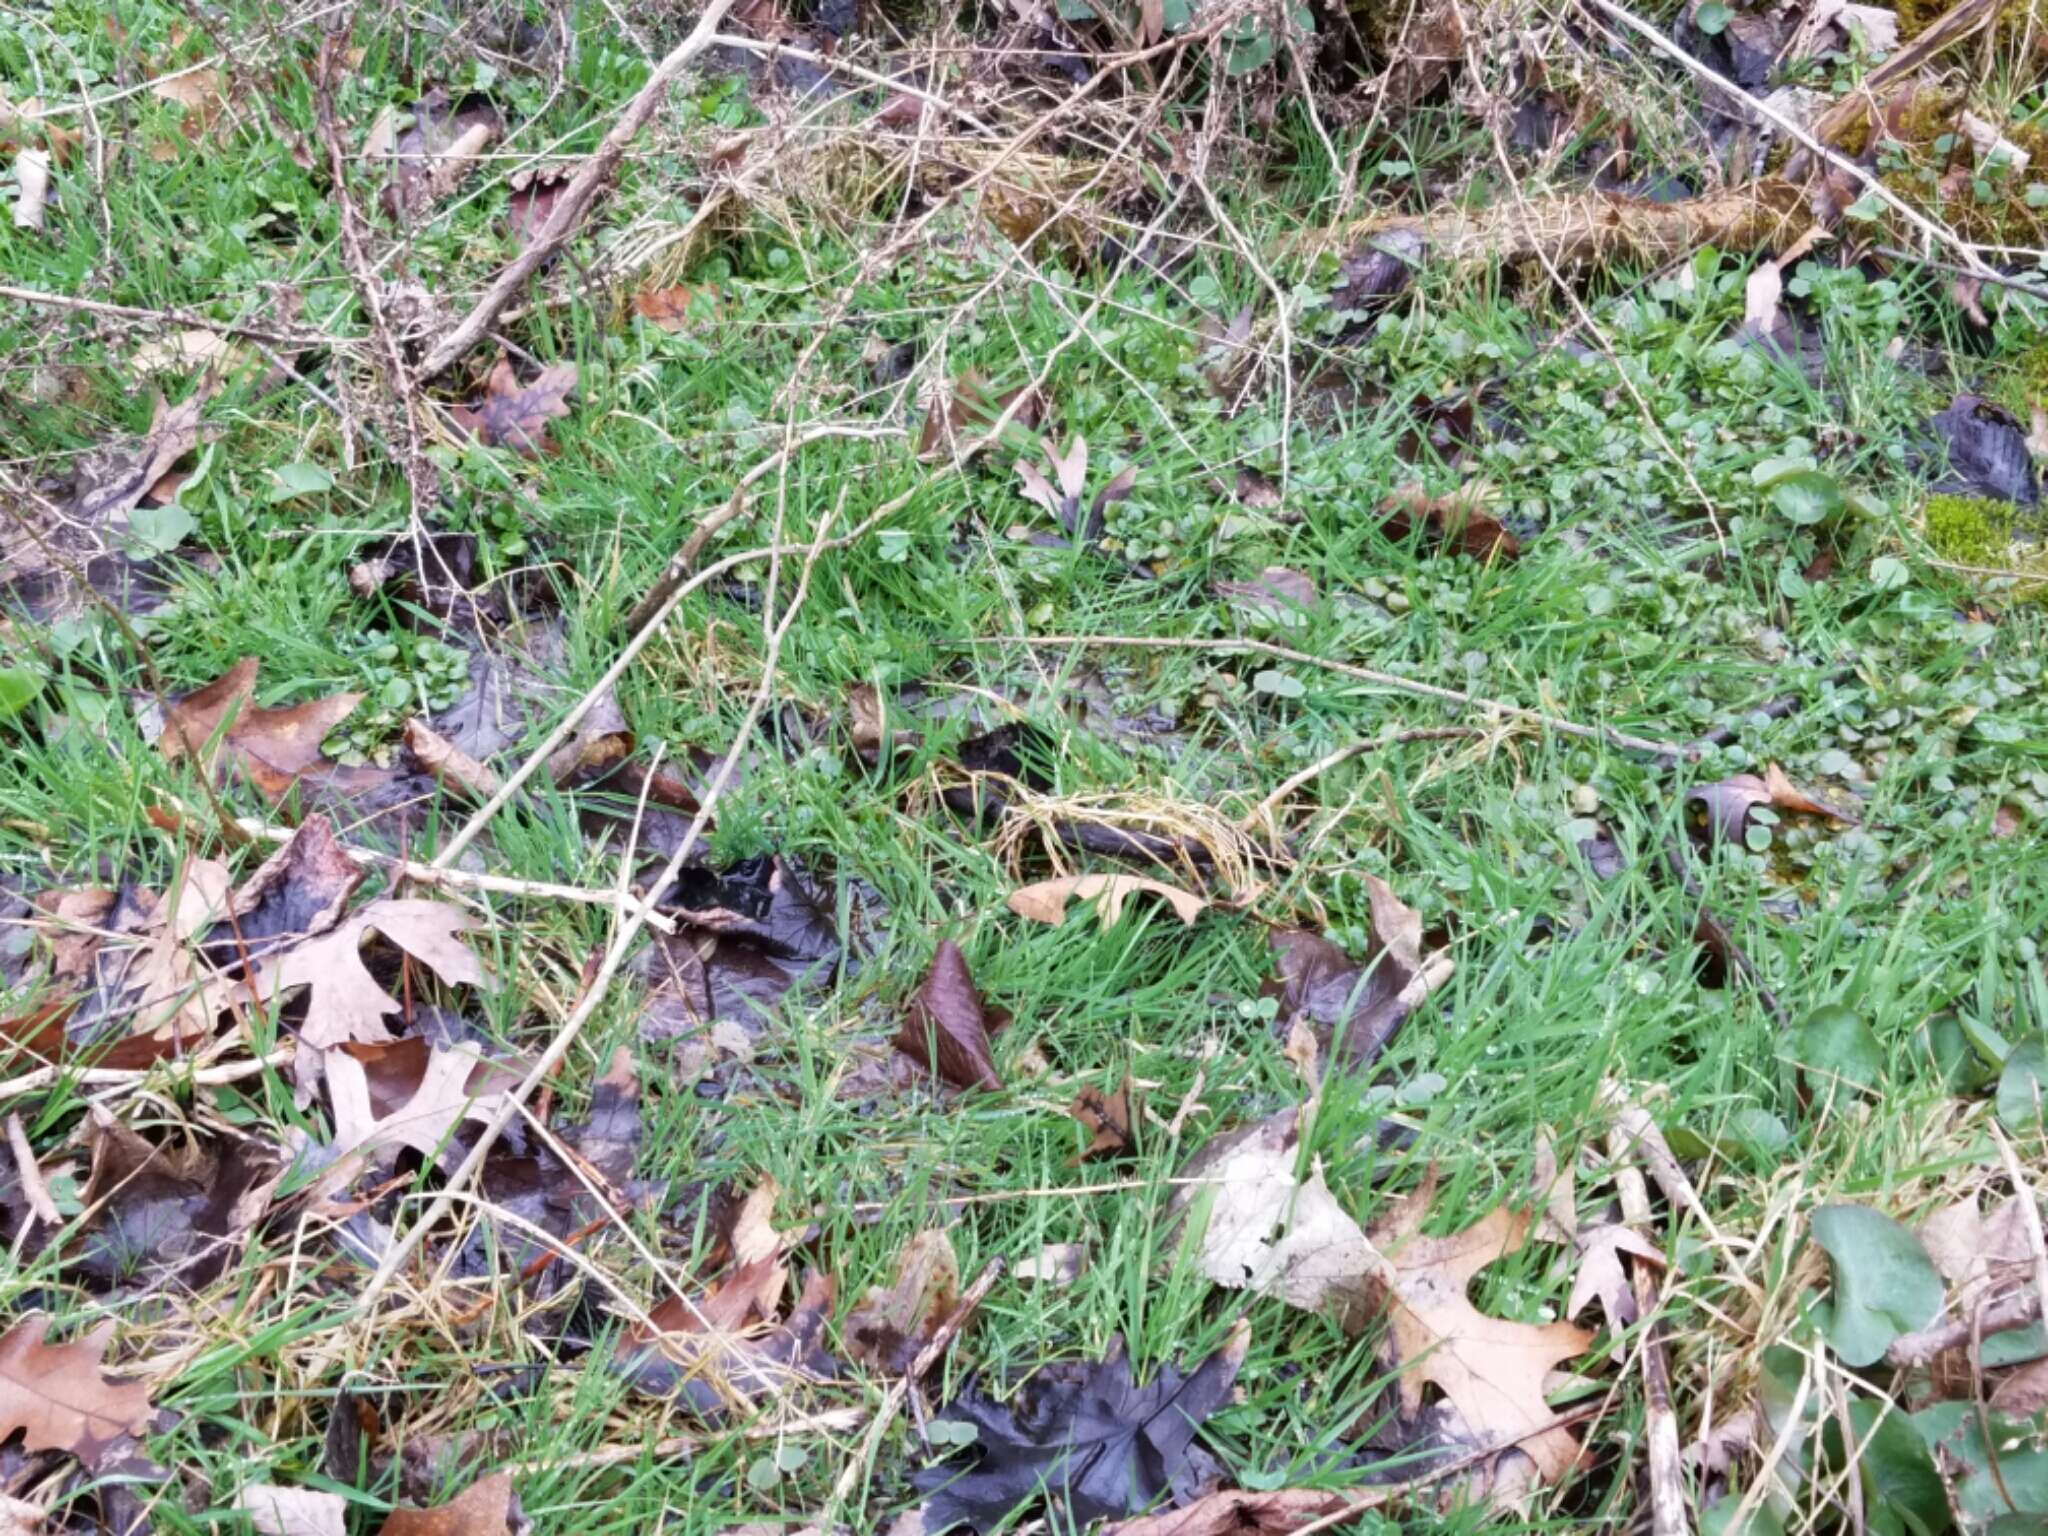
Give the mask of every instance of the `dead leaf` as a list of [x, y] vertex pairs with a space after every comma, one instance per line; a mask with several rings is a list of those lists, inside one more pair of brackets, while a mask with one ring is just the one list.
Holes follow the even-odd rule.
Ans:
[[228, 372], [245, 360], [245, 352], [218, 332], [200, 329], [188, 329], [161, 335], [139, 346], [130, 361], [132, 371], [144, 377], [166, 372], [189, 374], [211, 369]]
[[[1268, 510], [1280, 507], [1284, 503], [1280, 485], [1269, 476], [1258, 470], [1247, 467], [1239, 470], [1234, 480], [1233, 495], [1239, 504], [1259, 510]], [[1313, 586], [1310, 582], [1308, 602], [1314, 602]]]
[[988, 1018], [961, 951], [952, 940], [941, 940], [925, 981], [910, 1003], [904, 1024], [895, 1039], [896, 1048], [955, 1087], [999, 1090], [1002, 1085], [990, 1047]]
[[568, 395], [576, 386], [579, 371], [573, 362], [544, 367], [531, 383], [520, 384], [510, 360], [500, 357], [487, 379], [485, 394], [476, 407], [453, 406], [448, 414], [460, 427], [489, 446], [505, 446], [530, 458], [554, 451], [547, 434], [547, 421], [569, 416]]
[[50, 159], [48, 151], [24, 148], [17, 151], [14, 160], [14, 171], [18, 191], [12, 214], [14, 228], [39, 232], [43, 229], [50, 178]]
[[401, 1002], [390, 995], [365, 966], [361, 952], [365, 939], [374, 932], [428, 967], [449, 985], [485, 986], [487, 978], [479, 960], [461, 936], [478, 928], [477, 922], [459, 908], [431, 900], [386, 898], [374, 901], [328, 933], [309, 940], [260, 965], [255, 978], [244, 985], [251, 1001], [266, 1004], [288, 992], [310, 987], [311, 995], [299, 1033], [302, 1050], [321, 1051], [348, 1041], [376, 1043], [393, 1039], [384, 1017], [401, 1010]]
[[348, 1502], [339, 1494], [311, 1489], [289, 1488], [265, 1484], [252, 1484], [242, 1487], [234, 1507], [245, 1515], [258, 1536], [346, 1536], [345, 1514]]
[[738, 1405], [739, 1398], [781, 1397], [810, 1382], [833, 1379], [839, 1367], [822, 1343], [833, 1308], [830, 1278], [814, 1273], [807, 1278], [795, 1309], [782, 1323], [773, 1321], [785, 1284], [785, 1270], [774, 1255], [745, 1263], [702, 1302], [690, 1307], [671, 1295], [648, 1314], [654, 1330], [638, 1324], [626, 1332], [617, 1357], [618, 1365], [635, 1389], [655, 1396], [675, 1397], [702, 1416], [715, 1417]]
[[560, 172], [543, 173], [523, 172], [510, 182], [506, 224], [516, 247], [524, 249], [540, 236], [569, 182], [568, 174]]
[[1023, 482], [1021, 495], [1046, 509], [1070, 538], [1079, 543], [1091, 544], [1102, 536], [1107, 505], [1128, 499], [1135, 485], [1136, 466], [1127, 466], [1098, 491], [1083, 515], [1082, 500], [1086, 487], [1089, 452], [1085, 437], [1075, 437], [1061, 454], [1048, 444], [1044, 450], [1057, 482], [1057, 488], [1029, 459], [1020, 459], [1014, 468]]
[[241, 659], [212, 683], [168, 702], [159, 748], [169, 762], [191, 753], [211, 768], [223, 751], [266, 796], [282, 797], [300, 777], [333, 766], [321, 751], [324, 740], [355, 709], [363, 695], [346, 693], [272, 710], [253, 705], [259, 662], [254, 656]]
[[1795, 786], [1776, 764], [1768, 765], [1765, 778], [1743, 772], [1703, 786], [1695, 786], [1686, 796], [1687, 804], [1699, 806], [1704, 815], [1704, 828], [1711, 838], [1742, 843], [1751, 810], [1763, 806], [1790, 813], [1819, 815], [1850, 825], [1858, 825], [1858, 813], [1827, 804]]
[[1568, 1245], [1574, 1242], [1579, 1231], [1575, 1186], [1575, 1163], [1560, 1164], [1553, 1139], [1547, 1128], [1539, 1128], [1535, 1136], [1531, 1185], [1543, 1203], [1536, 1231], [1538, 1239]]
[[1384, 531], [1393, 539], [1405, 538], [1418, 528], [1426, 529], [1430, 538], [1478, 561], [1519, 559], [1520, 541], [1483, 507], [1490, 489], [1476, 483], [1443, 496], [1431, 496], [1414, 483], [1397, 487], [1381, 504]]
[[1351, 1069], [1376, 1060], [1415, 1009], [1451, 976], [1454, 964], [1444, 953], [1423, 956], [1421, 915], [1398, 899], [1386, 882], [1367, 874], [1372, 934], [1378, 948], [1359, 962], [1321, 936], [1302, 929], [1273, 931], [1269, 942], [1276, 958], [1277, 979], [1267, 990], [1280, 1001], [1276, 1027], [1284, 1039], [1299, 1022], [1313, 1031], [1323, 1058]]
[[1331, 1315], [1349, 1333], [1359, 1333], [1379, 1310], [1368, 1279], [1379, 1263], [1362, 1230], [1330, 1193], [1317, 1163], [1306, 1181], [1297, 1180], [1299, 1110], [1291, 1108], [1216, 1138], [1200, 1149], [1184, 1169], [1168, 1214], [1185, 1218], [1195, 1232], [1197, 1268], [1215, 1284], [1273, 1296], [1303, 1310]]
[[959, 1265], [950, 1240], [943, 1230], [928, 1230], [914, 1235], [899, 1255], [895, 1279], [888, 1288], [871, 1288], [845, 1319], [842, 1330], [848, 1355], [857, 1363], [891, 1374], [904, 1374], [952, 1314], [959, 1297]]
[[513, 1493], [511, 1473], [501, 1471], [480, 1479], [447, 1504], [426, 1510], [393, 1509], [379, 1528], [379, 1536], [506, 1536], [511, 1516]]
[[1638, 1309], [1633, 1287], [1620, 1258], [1624, 1253], [1663, 1267], [1665, 1258], [1656, 1247], [1629, 1227], [1619, 1223], [1604, 1223], [1581, 1230], [1573, 1240], [1579, 1254], [1579, 1267], [1564, 1314], [1568, 1318], [1580, 1317], [1586, 1305], [1597, 1297], [1609, 1327], [1619, 1330], [1637, 1321]]
[[1140, 20], [1138, 40], [1141, 46], [1149, 47], [1164, 36], [1165, 22], [1163, 0], [1140, 0], [1139, 12]]
[[1067, 1161], [1070, 1167], [1095, 1158], [1119, 1156], [1134, 1149], [1135, 1141], [1132, 1128], [1131, 1084], [1128, 1074], [1114, 1093], [1106, 1094], [1094, 1087], [1083, 1087], [1068, 1112], [1092, 1135], [1090, 1144]]
[[1979, 1210], [1979, 1195], [1974, 1193], [1934, 1212], [1922, 1222], [1918, 1235], [1927, 1255], [1952, 1292], [1951, 1311], [1958, 1316], [1968, 1316], [1988, 1292], [2024, 1282], [2029, 1276], [2032, 1252], [2024, 1210], [2017, 1196], [2006, 1199], [1987, 1217]]
[[367, 873], [339, 844], [325, 815], [308, 815], [288, 843], [270, 856], [234, 893], [231, 900], [232, 921], [222, 920], [206, 935], [205, 954], [222, 971], [254, 962], [304, 939], [326, 932], [339, 921], [348, 901]]
[[[150, 93], [161, 100], [173, 103], [181, 109], [180, 133], [188, 145], [197, 144], [219, 123], [227, 107], [225, 78], [217, 67], [203, 66], [165, 75], [151, 83]], [[182, 151], [172, 139], [160, 139], [149, 146], [150, 159], [167, 162], [177, 159]]]
[[1741, 330], [1744, 335], [1759, 338], [1769, 338], [1782, 327], [1779, 308], [1783, 287], [1781, 264], [1775, 260], [1763, 260], [1753, 269], [1745, 283], [1745, 309]]
[[[1249, 582], [1216, 581], [1212, 588], [1235, 608], [1249, 616], [1269, 622], [1297, 611], [1313, 609], [1317, 602], [1318, 594], [1313, 580], [1303, 573], [1284, 567], [1268, 566]], [[1279, 496], [1275, 493], [1269, 505], [1277, 505]]]
[[2048, 1408], [2048, 1355], [2020, 1366], [2000, 1380], [1989, 1398], [1988, 1406], [1995, 1412], [2016, 1420], [2028, 1419]]
[[1521, 1249], [1531, 1224], [1529, 1215], [1497, 1208], [1480, 1221], [1448, 1237], [1422, 1237], [1417, 1231], [1435, 1194], [1433, 1179], [1370, 1232], [1370, 1246], [1392, 1261], [1385, 1306], [1389, 1317], [1388, 1364], [1397, 1371], [1403, 1415], [1412, 1419], [1422, 1411], [1424, 1383], [1436, 1385], [1475, 1443], [1511, 1446], [1528, 1458], [1542, 1482], [1558, 1481], [1577, 1464], [1581, 1447], [1569, 1430], [1559, 1425], [1544, 1398], [1544, 1380], [1560, 1363], [1588, 1350], [1596, 1336], [1569, 1323], [1527, 1324], [1490, 1317], [1474, 1308], [1466, 1291], [1479, 1270]]
[[[394, 136], [389, 150], [395, 158], [393, 179], [379, 196], [384, 212], [399, 219], [419, 217], [452, 193], [476, 165], [478, 157], [503, 128], [501, 116], [488, 102], [473, 97], [452, 109], [445, 91], [431, 91], [414, 107], [412, 125]], [[374, 127], [371, 139], [379, 137]]]
[[1010, 425], [1030, 432], [1042, 424], [1045, 404], [1037, 393], [1024, 387], [998, 396], [989, 397], [985, 383], [977, 373], [969, 370], [957, 379], [943, 405], [935, 401], [926, 412], [918, 449], [920, 459], [947, 458], [966, 446], [965, 439], [982, 435], [1016, 402], [1017, 408]]
[[[174, 888], [160, 897], [130, 890], [124, 909], [106, 920], [119, 930], [119, 939], [102, 943], [93, 953], [93, 991], [78, 1003], [64, 1023], [70, 1042], [98, 1045], [117, 1040], [107, 1059], [120, 1055], [131, 1065], [165, 1058], [210, 1037], [218, 1015], [232, 997], [232, 985], [216, 975], [196, 941], [228, 912], [232, 880], [225, 867], [210, 860], [188, 859]], [[121, 1049], [130, 1042], [147, 1042], [138, 1053]]]
[[1034, 1255], [1018, 1262], [1014, 1274], [1020, 1282], [1037, 1283], [1059, 1288], [1070, 1284], [1082, 1274], [1086, 1267], [1086, 1248], [1080, 1244], [1047, 1244]]
[[1347, 1509], [1356, 1509], [1362, 1515], [1382, 1500], [1382, 1495], [1299, 1489], [1283, 1489], [1259, 1492], [1230, 1489], [1210, 1494], [1179, 1510], [1141, 1516], [1104, 1527], [1099, 1536], [1283, 1536], [1319, 1522], [1318, 1529], [1339, 1529], [1326, 1523]]
[[90, 1171], [81, 1199], [92, 1214], [66, 1254], [66, 1264], [107, 1287], [143, 1278], [154, 1288], [174, 1279], [194, 1291], [212, 1283], [238, 1254], [241, 1240], [268, 1210], [286, 1163], [278, 1150], [251, 1136], [219, 1146], [187, 1137], [171, 1137], [157, 1144], [117, 1121], [104, 1107], [95, 1107], [87, 1124]]
[[23, 1431], [25, 1452], [56, 1451], [71, 1454], [94, 1472], [128, 1439], [146, 1433], [151, 1415], [148, 1386], [140, 1381], [109, 1379], [103, 1362], [116, 1325], [110, 1319], [70, 1343], [48, 1344], [49, 1318], [32, 1312], [18, 1319], [0, 1341], [0, 1440]]
[[421, 719], [413, 718], [404, 723], [403, 738], [406, 748], [423, 771], [478, 803], [489, 800], [502, 786], [502, 781], [494, 771], [437, 733]]
[[95, 526], [131, 511], [154, 485], [200, 442], [201, 411], [218, 384], [210, 375], [191, 396], [173, 408], [158, 398], [148, 430], [139, 448], [116, 451], [81, 472], [81, 486], [74, 509], [80, 520]]
[[495, 1076], [475, 1049], [459, 1047], [430, 1047], [419, 1086], [404, 1103], [379, 1114], [362, 1056], [346, 1048], [331, 1051], [322, 1063], [334, 1114], [334, 1150], [359, 1161], [384, 1161], [375, 1155], [408, 1146], [433, 1161], [447, 1154], [452, 1133], [465, 1117], [488, 1122], [500, 1105], [497, 1091], [478, 1092], [476, 1080], [492, 1083]]
[[1055, 926], [1062, 922], [1069, 900], [1098, 901], [1097, 914], [1102, 927], [1111, 927], [1120, 920], [1126, 899], [1134, 892], [1147, 892], [1164, 898], [1186, 925], [1192, 925], [1209, 904], [1206, 899], [1164, 882], [1131, 874], [1115, 873], [1060, 877], [1017, 889], [1006, 899], [1010, 910], [1021, 917]]
[[[633, 294], [632, 305], [635, 312], [664, 331], [675, 332], [683, 330], [697, 321], [692, 312], [699, 304], [700, 296], [708, 296], [711, 291], [704, 288], [675, 285], [658, 289], [645, 289]], [[715, 305], [706, 297], [699, 313], [715, 315]]]

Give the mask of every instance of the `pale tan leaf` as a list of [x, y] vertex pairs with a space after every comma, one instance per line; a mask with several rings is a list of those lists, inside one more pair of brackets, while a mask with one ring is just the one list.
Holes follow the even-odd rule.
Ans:
[[18, 194], [12, 213], [13, 225], [19, 229], [38, 231], [43, 230], [50, 177], [50, 157], [46, 150], [23, 148], [16, 153], [14, 165]]
[[1617, 1329], [1634, 1323], [1638, 1310], [1630, 1280], [1620, 1258], [1625, 1253], [1662, 1266], [1665, 1261], [1659, 1249], [1624, 1224], [1608, 1223], [1581, 1230], [1575, 1238], [1581, 1261], [1565, 1311], [1566, 1317], [1578, 1317], [1588, 1303], [1597, 1297], [1607, 1322]]
[[254, 1001], [266, 1003], [288, 992], [310, 987], [312, 993], [300, 1032], [301, 1045], [321, 1051], [349, 1040], [375, 1044], [393, 1038], [383, 1020], [402, 1007], [372, 976], [359, 953], [365, 938], [374, 931], [430, 968], [447, 983], [481, 986], [488, 981], [480, 962], [461, 936], [478, 927], [469, 915], [449, 904], [417, 899], [383, 899], [370, 904], [330, 932], [302, 943], [263, 965], [246, 990]]
[[1148, 892], [1164, 898], [1187, 925], [1192, 925], [1209, 904], [1205, 898], [1161, 881], [1134, 875], [1118, 873], [1060, 877], [1013, 890], [1006, 903], [1019, 917], [1058, 926], [1070, 900], [1099, 900], [1098, 915], [1104, 927], [1114, 925], [1121, 917], [1125, 900], [1134, 892]]
[[345, 1515], [347, 1501], [338, 1494], [318, 1490], [290, 1488], [255, 1483], [242, 1488], [235, 1507], [247, 1516], [253, 1529], [261, 1536], [346, 1536]]

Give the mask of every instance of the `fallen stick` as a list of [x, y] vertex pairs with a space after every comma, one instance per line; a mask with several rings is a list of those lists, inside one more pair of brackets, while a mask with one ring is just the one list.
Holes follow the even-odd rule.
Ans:
[[[1886, 1363], [1901, 1370], [1926, 1365], [1941, 1354], [1968, 1344], [1973, 1336], [1973, 1319], [1962, 1318], [1898, 1337], [1886, 1349]], [[1987, 1336], [2028, 1326], [2043, 1315], [2042, 1298], [2039, 1290], [2025, 1290], [2009, 1295], [1983, 1309], [1980, 1321], [1975, 1322], [1976, 1330]]]
[[184, 308], [153, 309], [71, 296], [9, 285], [0, 285], [0, 298], [36, 306], [93, 314], [111, 318], [136, 321], [162, 328], [180, 327], [292, 347], [340, 345], [343, 340], [318, 331], [293, 332], [229, 321], [220, 321]]
[[665, 98], [669, 88], [688, 65], [712, 43], [733, 0], [711, 0], [695, 27], [657, 66], [591, 155], [586, 159], [554, 203], [544, 224], [526, 248], [504, 267], [469, 312], [425, 354], [413, 377], [426, 381], [446, 370], [489, 332], [499, 314], [532, 275], [564, 245], [628, 147]]
[[[1650, 1264], [1638, 1256], [1631, 1261], [1633, 1289], [1645, 1332], [1640, 1356], [1644, 1385], [1652, 1536], [1690, 1536], [1678, 1422], [1672, 1398], [1666, 1330], [1659, 1315], [1662, 1301], [1659, 1282]], [[1615, 1180], [1625, 1222], [1646, 1237], [1652, 1220], [1645, 1178], [1631, 1158], [1643, 1145], [1618, 1127], [1609, 1134], [1609, 1151], [1614, 1163]]]
[[1017, 644], [1033, 647], [1065, 646], [1210, 650], [1245, 652], [1306, 665], [1388, 689], [1443, 701], [1497, 716], [1521, 719], [1558, 733], [1680, 761], [1694, 761], [1700, 754], [1697, 748], [1644, 738], [1609, 727], [1590, 726], [1552, 716], [1525, 706], [1328, 659], [1265, 641], [1228, 638], [1166, 638], [1102, 635], [1059, 635], [1037, 636], [1014, 634], [960, 642], [971, 647]]
[[[1982, 30], [2001, 7], [2000, 0], [1961, 0], [1904, 47], [1897, 50], [1855, 84], [1849, 93], [1832, 104], [1813, 124], [1813, 136], [1831, 148], [1857, 116], [1874, 117], [1880, 109], [1879, 92], [1910, 75], [1934, 57]], [[1803, 175], [1808, 151], [1804, 150], [1787, 165], [1788, 174]]]

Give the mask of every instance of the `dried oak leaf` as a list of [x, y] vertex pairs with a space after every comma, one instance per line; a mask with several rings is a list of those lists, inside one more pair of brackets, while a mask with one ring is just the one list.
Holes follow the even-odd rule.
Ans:
[[348, 1041], [376, 1043], [393, 1039], [383, 1020], [403, 1006], [373, 977], [360, 954], [365, 937], [374, 932], [430, 968], [447, 984], [485, 985], [488, 979], [478, 958], [461, 936], [478, 926], [469, 915], [451, 905], [427, 900], [387, 898], [374, 901], [328, 933], [304, 942], [261, 965], [247, 988], [252, 999], [264, 1004], [286, 992], [309, 987], [312, 995], [298, 1034], [303, 1047], [321, 1051]]
[[1126, 898], [1134, 892], [1149, 892], [1167, 900], [1185, 925], [1192, 925], [1209, 904], [1206, 899], [1168, 883], [1131, 874], [1115, 873], [1061, 877], [1015, 889], [1007, 899], [1009, 909], [1021, 917], [1056, 926], [1061, 923], [1069, 900], [1098, 900], [1097, 913], [1103, 927], [1113, 926], [1120, 919]]
[[1260, 1492], [1232, 1489], [1207, 1495], [1184, 1508], [1117, 1522], [1104, 1528], [1099, 1536], [1284, 1536], [1356, 1508], [1361, 1514], [1379, 1500], [1375, 1496], [1307, 1489], [1283, 1489]]
[[69, 1045], [112, 1046], [104, 1060], [108, 1065], [138, 1065], [160, 1059], [211, 1035], [220, 1012], [232, 995], [233, 984], [221, 977], [207, 959], [199, 937], [229, 911], [231, 878], [225, 867], [211, 860], [189, 859], [175, 887], [161, 897], [127, 888], [106, 922], [111, 932], [92, 953], [94, 989], [74, 1006], [64, 1021], [64, 1034]]
[[1119, 1156], [1134, 1149], [1135, 1141], [1132, 1127], [1131, 1080], [1127, 1077], [1113, 1093], [1106, 1094], [1094, 1087], [1083, 1087], [1070, 1108], [1069, 1113], [1091, 1134], [1091, 1143], [1068, 1161], [1068, 1167], [1096, 1158]]
[[1544, 1378], [1562, 1362], [1588, 1350], [1596, 1335], [1568, 1323], [1528, 1324], [1490, 1317], [1473, 1306], [1466, 1291], [1478, 1271], [1523, 1247], [1531, 1224], [1530, 1214], [1499, 1207], [1478, 1222], [1448, 1237], [1425, 1237], [1417, 1232], [1435, 1192], [1432, 1179], [1373, 1228], [1368, 1241], [1390, 1262], [1384, 1302], [1390, 1325], [1386, 1349], [1389, 1365], [1397, 1371], [1402, 1415], [1412, 1420], [1422, 1412], [1424, 1384], [1435, 1385], [1460, 1423], [1459, 1439], [1526, 1455], [1541, 1482], [1557, 1482], [1578, 1463], [1578, 1440], [1556, 1420], [1544, 1397]]
[[32, 1313], [19, 1318], [0, 1340], [0, 1441], [22, 1431], [26, 1452], [50, 1450], [72, 1454], [89, 1470], [96, 1470], [130, 1438], [144, 1434], [150, 1418], [149, 1388], [142, 1382], [109, 1379], [104, 1373], [104, 1357], [115, 1326], [111, 1320], [67, 1344], [48, 1344], [49, 1319]]
[[367, 873], [335, 839], [328, 817], [316, 814], [307, 816], [288, 843], [273, 854], [232, 894], [232, 922], [223, 917], [206, 935], [203, 951], [207, 959], [221, 969], [254, 961], [333, 928]]
[[1271, 1296], [1303, 1310], [1330, 1315], [1349, 1333], [1359, 1333], [1382, 1309], [1369, 1279], [1378, 1261], [1360, 1225], [1339, 1205], [1316, 1164], [1305, 1181], [1295, 1173], [1300, 1158], [1298, 1110], [1292, 1108], [1222, 1135], [1202, 1146], [1183, 1170], [1168, 1212], [1194, 1235], [1198, 1271], [1216, 1284]]
[[1002, 1085], [991, 1050], [989, 1020], [962, 953], [952, 940], [941, 940], [926, 979], [912, 1000], [894, 1043], [899, 1050], [955, 1087], [1000, 1089]]
[[951, 1315], [958, 1301], [960, 1276], [957, 1258], [946, 1232], [936, 1229], [919, 1232], [906, 1244], [898, 1258], [896, 1276], [890, 1287], [872, 1287], [845, 1318], [842, 1330], [849, 1356], [858, 1364], [893, 1374], [904, 1374]]
[[1383, 528], [1391, 538], [1404, 538], [1420, 527], [1439, 543], [1480, 561], [1518, 559], [1521, 552], [1518, 538], [1484, 509], [1485, 488], [1471, 485], [1442, 496], [1429, 496], [1417, 483], [1397, 487], [1381, 504]]
[[499, 1090], [508, 1085], [510, 1075], [466, 1046], [428, 1046], [418, 1077], [401, 1103], [390, 1100], [394, 1080], [404, 1074], [386, 1071], [373, 1089], [370, 1070], [396, 1064], [380, 1061], [380, 1053], [398, 1053], [413, 1043], [410, 1039], [385, 1047], [339, 1047], [322, 1064], [334, 1113], [334, 1149], [363, 1158], [409, 1146], [432, 1160], [445, 1154], [452, 1133], [465, 1117], [488, 1121], [500, 1105]]
[[531, 382], [521, 385], [509, 359], [500, 358], [487, 378], [485, 394], [475, 407], [453, 406], [449, 414], [457, 424], [489, 446], [503, 446], [530, 457], [553, 451], [547, 433], [547, 421], [570, 415], [567, 396], [576, 386], [579, 371], [573, 362], [545, 367]]
[[1579, 1256], [1579, 1266], [1564, 1314], [1568, 1318], [1580, 1316], [1588, 1303], [1597, 1298], [1609, 1326], [1618, 1329], [1632, 1325], [1639, 1317], [1634, 1290], [1620, 1258], [1626, 1254], [1662, 1267], [1666, 1261], [1658, 1248], [1628, 1226], [1618, 1223], [1603, 1223], [1579, 1230], [1571, 1238]]
[[1249, 1326], [1241, 1321], [1222, 1348], [1185, 1376], [1169, 1364], [1140, 1388], [1119, 1346], [1104, 1362], [1061, 1362], [1036, 1372], [1006, 1404], [983, 1394], [972, 1377], [939, 1417], [939, 1422], [972, 1426], [977, 1435], [964, 1463], [947, 1461], [913, 1473], [912, 1484], [925, 1494], [925, 1530], [933, 1536], [964, 1526], [978, 1532], [993, 1530], [1015, 1511], [1043, 1499], [1057, 1503], [1076, 1529], [1095, 1521], [1126, 1517], [1164, 1501], [1186, 1505], [1221, 1474], [1221, 1466], [1194, 1442], [1197, 1429], [1229, 1396], [1249, 1342]]
[[448, 1503], [425, 1510], [393, 1509], [379, 1528], [379, 1536], [505, 1536], [512, 1520], [513, 1492], [511, 1473], [501, 1471], [480, 1479]]
[[1306, 930], [1276, 930], [1269, 939], [1276, 959], [1277, 979], [1268, 989], [1281, 1004], [1275, 1024], [1284, 1039], [1300, 1024], [1314, 1034], [1321, 1056], [1348, 1067], [1363, 1067], [1378, 1057], [1415, 1009], [1450, 977], [1454, 964], [1445, 954], [1423, 956], [1421, 915], [1400, 901], [1386, 882], [1367, 874], [1374, 952], [1359, 962], [1322, 937]]
[[355, 709], [363, 695], [349, 692], [278, 709], [257, 708], [252, 701], [260, 662], [252, 657], [239, 660], [211, 684], [169, 701], [159, 747], [168, 761], [190, 754], [211, 766], [222, 749], [266, 795], [282, 796], [301, 776], [331, 767], [321, 750], [322, 741]]

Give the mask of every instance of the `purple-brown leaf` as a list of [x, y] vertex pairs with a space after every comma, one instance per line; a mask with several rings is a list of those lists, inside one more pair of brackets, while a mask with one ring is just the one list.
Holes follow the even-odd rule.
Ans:
[[1000, 1089], [1002, 1085], [991, 1051], [987, 1016], [961, 950], [950, 940], [941, 940], [927, 978], [911, 1002], [904, 1025], [895, 1038], [896, 1047], [955, 1087]]

